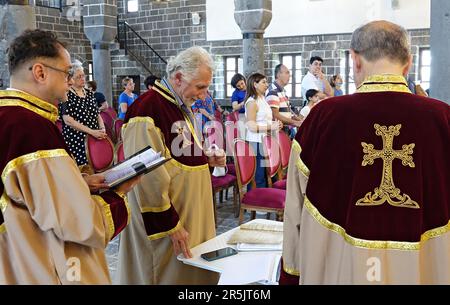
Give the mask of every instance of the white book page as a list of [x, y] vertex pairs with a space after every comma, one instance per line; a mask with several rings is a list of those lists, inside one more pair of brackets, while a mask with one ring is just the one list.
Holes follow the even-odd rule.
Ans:
[[142, 153], [133, 157], [114, 167], [102, 173], [105, 175], [105, 183], [110, 184], [125, 177], [130, 176], [136, 172], [132, 165], [138, 163], [142, 163], [148, 168], [155, 161], [161, 159], [161, 153], [157, 152], [150, 148]]

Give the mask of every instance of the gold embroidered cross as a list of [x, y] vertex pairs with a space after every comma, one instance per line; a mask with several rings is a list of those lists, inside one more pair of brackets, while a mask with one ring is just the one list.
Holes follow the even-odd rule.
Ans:
[[414, 143], [402, 146], [402, 150], [393, 150], [393, 140], [394, 136], [398, 136], [400, 133], [401, 124], [387, 127], [375, 124], [376, 135], [381, 136], [383, 141], [383, 150], [378, 150], [374, 149], [374, 145], [361, 142], [365, 155], [363, 157], [362, 166], [371, 165], [373, 164], [375, 159], [380, 158], [383, 160], [383, 169], [381, 182], [380, 186], [374, 189], [374, 194], [371, 192], [367, 193], [364, 198], [359, 199], [356, 204], [360, 206], [371, 206], [380, 205], [387, 201], [392, 206], [412, 208], [420, 208], [417, 202], [413, 200], [406, 194], [402, 195], [400, 189], [395, 187], [393, 177], [392, 163], [394, 159], [400, 159], [403, 166], [415, 167], [412, 156], [415, 145]]

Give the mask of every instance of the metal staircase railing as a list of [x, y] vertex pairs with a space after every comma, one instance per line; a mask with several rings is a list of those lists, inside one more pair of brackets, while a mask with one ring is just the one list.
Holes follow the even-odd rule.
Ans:
[[[165, 66], [168, 62], [157, 53], [131, 26], [125, 21], [118, 21], [118, 33], [117, 38], [120, 45], [120, 48], [125, 50], [125, 55], [130, 55], [134, 59], [141, 64], [141, 65], [149, 74], [153, 75], [155, 70], [158, 70], [160, 73], [165, 70]], [[158, 67], [155, 69], [152, 67]]]

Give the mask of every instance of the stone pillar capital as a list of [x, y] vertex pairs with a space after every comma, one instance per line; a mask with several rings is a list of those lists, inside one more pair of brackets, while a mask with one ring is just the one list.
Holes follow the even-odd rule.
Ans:
[[265, 30], [270, 23], [272, 18], [272, 0], [235, 0], [235, 8], [234, 17], [236, 22], [239, 26], [243, 34], [248, 33], [264, 33]]

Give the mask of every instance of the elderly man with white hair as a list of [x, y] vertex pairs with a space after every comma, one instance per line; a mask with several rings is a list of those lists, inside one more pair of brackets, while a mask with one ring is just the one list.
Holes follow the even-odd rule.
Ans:
[[121, 236], [119, 254], [119, 262], [116, 283], [121, 284], [215, 284], [218, 280], [218, 274], [183, 264], [175, 257], [181, 252], [186, 257], [192, 257], [189, 249], [215, 236], [215, 229], [211, 182], [209, 166], [225, 165], [225, 157], [206, 156], [200, 140], [195, 133], [195, 120], [190, 107], [198, 99], [205, 99], [212, 78], [213, 61], [209, 53], [199, 47], [192, 47], [183, 51], [170, 61], [167, 67], [167, 77], [159, 81], [155, 82], [155, 86], [144, 94], [128, 109], [122, 131], [125, 155], [129, 156], [149, 145], [167, 158], [172, 158], [169, 162], [145, 176], [129, 195], [129, 200], [132, 212], [132, 219], [128, 228]]

